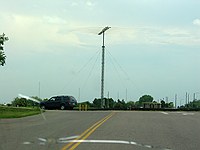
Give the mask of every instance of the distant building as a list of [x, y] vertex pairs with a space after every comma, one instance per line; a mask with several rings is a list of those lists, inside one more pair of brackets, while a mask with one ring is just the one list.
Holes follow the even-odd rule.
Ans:
[[146, 109], [161, 109], [161, 104], [160, 103], [150, 102], [147, 102], [143, 103], [143, 108]]

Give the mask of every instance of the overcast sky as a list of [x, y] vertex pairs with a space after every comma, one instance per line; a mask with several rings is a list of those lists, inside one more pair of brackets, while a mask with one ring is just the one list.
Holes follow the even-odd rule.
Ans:
[[[178, 94], [179, 104], [185, 103], [185, 92], [190, 93], [190, 99], [193, 100], [193, 93], [200, 91], [200, 1], [196, 0], [86, 0], [20, 0], [16, 1], [12, 0], [1, 0], [0, 11], [0, 34], [5, 33], [9, 38], [4, 47], [7, 58], [6, 65], [0, 68], [0, 103], [6, 102], [10, 102], [19, 94], [23, 94], [29, 96], [39, 96], [42, 98], [48, 98], [54, 95], [72, 95], [77, 99], [81, 101], [92, 101], [96, 97], [100, 97], [101, 53], [102, 37], [97, 34], [106, 26], [112, 27], [106, 33], [105, 41], [106, 49], [105, 76], [105, 97], [109, 96], [116, 100], [117, 98], [137, 101], [141, 95], [150, 94], [156, 100], [162, 99], [168, 97], [169, 101], [174, 100], [175, 94]], [[200, 93], [196, 96], [200, 99]]]

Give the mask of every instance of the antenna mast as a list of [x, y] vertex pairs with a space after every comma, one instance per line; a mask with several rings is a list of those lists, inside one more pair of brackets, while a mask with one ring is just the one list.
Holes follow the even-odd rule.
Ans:
[[112, 27], [108, 27], [108, 26], [104, 28], [103, 27], [102, 31], [97, 34], [99, 35], [103, 34], [103, 38], [102, 53], [102, 64], [101, 79], [101, 108], [104, 108], [105, 107], [104, 96], [104, 72], [105, 58], [105, 46], [104, 39], [105, 31], [106, 31]]

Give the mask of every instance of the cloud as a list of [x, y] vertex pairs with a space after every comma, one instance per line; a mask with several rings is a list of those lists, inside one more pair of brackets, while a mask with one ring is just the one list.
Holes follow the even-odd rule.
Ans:
[[161, 29], [161, 37], [162, 41], [169, 44], [184, 45], [192, 46], [193, 45], [199, 45], [200, 39], [199, 32], [194, 30], [191, 28], [182, 28], [175, 27], [166, 29], [165, 28]]
[[86, 5], [90, 7], [94, 6], [95, 4], [89, 0], [87, 2], [86, 0]]
[[195, 19], [193, 22], [194, 25], [196, 25], [200, 26], [200, 19]]
[[78, 7], [78, 5], [81, 9], [82, 6], [86, 6], [86, 7], [91, 9], [92, 8], [96, 5], [96, 3], [90, 0], [86, 0], [84, 1], [73, 1], [71, 4], [72, 7]]
[[6, 27], [7, 30], [4, 30], [4, 31], [10, 39], [9, 41], [15, 46], [16, 51], [13, 52], [17, 54], [15, 55], [21, 54], [18, 52], [50, 52], [54, 51], [57, 47], [58, 51], [61, 47], [61, 49], [68, 49], [68, 51], [70, 51], [69, 47], [77, 47], [81, 46], [85, 44], [84, 41], [80, 41], [80, 37], [77, 33], [73, 32], [67, 32], [63, 34], [58, 31], [65, 29], [69, 31], [75, 27], [73, 26], [78, 26], [78, 22], [68, 22], [64, 19], [56, 16], [40, 16], [42, 17], [27, 15], [12, 14], [10, 15], [4, 15], [8, 17], [0, 17], [2, 21]]
[[63, 19], [56, 16], [51, 17], [53, 16], [44, 16], [43, 18], [45, 22], [55, 24], [67, 24], [67, 21]]
[[163, 33], [170, 36], [182, 37], [180, 36], [188, 36], [190, 33], [186, 30], [178, 28], [170, 28], [169, 29], [165, 29], [164, 28]]
[[199, 31], [195, 31], [194, 29], [188, 28], [172, 27], [168, 28], [164, 27], [157, 27], [143, 26], [145, 27], [133, 26], [135, 27], [123, 28], [117, 27], [113, 27], [106, 33], [108, 37], [106, 38], [110, 40], [110, 44], [151, 44], [149, 45], [156, 44], [161, 44], [186, 45], [200, 45], [200, 35]]
[[73, 1], [71, 4], [72, 8], [74, 6], [78, 6], [78, 3]]
[[[6, 34], [10, 37], [10, 41], [12, 41], [18, 49], [18, 51], [24, 51], [28, 48], [30, 52], [30, 50], [34, 52], [44, 52], [51, 51], [59, 47], [62, 49], [66, 49], [71, 50], [67, 47], [76, 47], [80, 48], [84, 47], [88, 49], [95, 46], [96, 48], [101, 42], [101, 38], [97, 35], [99, 31], [103, 28], [98, 26], [94, 23], [89, 23], [71, 19], [70, 21], [63, 17], [55, 16], [57, 15], [49, 16], [44, 16], [18, 15], [20, 14], [5, 15], [1, 14], [0, 17], [2, 21], [7, 28]], [[200, 45], [200, 31], [195, 31], [195, 29], [188, 28], [172, 27], [168, 28], [162, 27], [139, 26], [125, 27], [116, 27], [111, 25], [111, 29], [106, 32], [106, 44], [113, 45], [120, 44], [124, 45], [131, 44], [164, 44], [187, 45]], [[194, 22], [197, 23], [199, 20]], [[1, 17], [6, 16], [8, 17]]]

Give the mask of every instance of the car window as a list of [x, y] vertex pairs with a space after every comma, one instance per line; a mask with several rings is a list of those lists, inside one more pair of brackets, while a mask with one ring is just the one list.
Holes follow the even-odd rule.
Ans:
[[56, 101], [60, 101], [61, 98], [60, 97], [56, 97], [55, 100]]
[[64, 98], [63, 96], [63, 100], [68, 101], [70, 100], [69, 96], [65, 96]]
[[71, 102], [76, 102], [76, 99], [75, 98], [71, 96], [71, 98], [70, 96]]
[[57, 98], [53, 97], [48, 100], [50, 101], [55, 101], [56, 99]]

